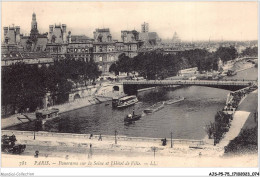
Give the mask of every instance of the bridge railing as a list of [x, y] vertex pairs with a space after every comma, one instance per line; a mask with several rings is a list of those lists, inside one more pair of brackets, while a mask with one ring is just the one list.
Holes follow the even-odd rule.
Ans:
[[145, 81], [127, 81], [122, 83], [125, 84], [146, 84], [167, 85], [173, 84], [180, 85], [244, 85], [248, 85], [256, 82], [256, 80], [224, 80], [226, 81], [220, 80], [184, 80], [149, 80]]

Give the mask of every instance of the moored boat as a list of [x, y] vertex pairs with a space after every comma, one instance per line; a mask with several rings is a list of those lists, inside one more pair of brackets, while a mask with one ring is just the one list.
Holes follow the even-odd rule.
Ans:
[[179, 97], [179, 98], [172, 99], [165, 102], [165, 104], [169, 105], [172, 104], [182, 101], [186, 98], [182, 97]]
[[60, 117], [59, 116], [59, 109], [55, 108], [51, 108], [53, 109], [42, 110], [36, 111], [36, 119], [38, 120], [42, 120], [42, 122], [44, 125], [46, 121], [49, 120], [56, 118]]
[[164, 106], [165, 102], [163, 101], [164, 102], [159, 102], [144, 110], [144, 113], [152, 113], [160, 110], [164, 108]]
[[113, 107], [120, 108], [127, 107], [133, 105], [138, 102], [138, 100], [136, 96], [134, 95], [130, 96], [126, 96], [118, 99], [113, 99], [112, 103], [113, 105]]

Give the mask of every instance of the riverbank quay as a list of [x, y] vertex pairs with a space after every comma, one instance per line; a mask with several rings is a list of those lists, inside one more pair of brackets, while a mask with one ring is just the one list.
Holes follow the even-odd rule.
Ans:
[[237, 137], [236, 137], [228, 143], [228, 144], [225, 149], [225, 154], [228, 155], [235, 155], [243, 153], [244, 154], [258, 154], [258, 106], [258, 102], [257, 98], [258, 94], [257, 90], [250, 95], [248, 97], [240, 106], [238, 110], [239, 111], [244, 114], [249, 114], [242, 128]]
[[[78, 109], [91, 105], [96, 104], [101, 102], [94, 97], [92, 96], [88, 96], [90, 97], [86, 97], [78, 99], [77, 99], [72, 102], [65, 103], [60, 105], [56, 105], [49, 107], [48, 108], [48, 109], [55, 108], [59, 109], [59, 112], [60, 114]], [[26, 119], [22, 119], [22, 121], [18, 120], [17, 117], [25, 117], [20, 113], [18, 114], [16, 114], [3, 119], [1, 119], [1, 128], [4, 129], [8, 128], [9, 127], [32, 121], [36, 120], [36, 116], [35, 113], [25, 113], [24, 115], [29, 116], [27, 117], [31, 120]]]
[[[60, 114], [79, 109], [88, 106], [112, 100], [113, 97], [118, 96], [122, 96], [126, 95], [121, 92], [114, 92], [110, 89], [114, 89], [112, 87], [116, 84], [120, 85], [122, 83], [102, 83], [102, 85], [97, 89], [95, 93], [89, 96], [84, 97], [76, 99], [73, 101], [58, 105], [56, 105], [48, 107], [48, 109], [56, 108], [59, 109]], [[4, 129], [24, 123], [36, 120], [36, 116], [34, 111], [33, 113], [29, 113], [21, 114], [22, 113], [12, 115], [6, 118], [1, 119], [1, 128]], [[26, 119], [22, 119], [22, 121], [18, 120], [17, 117], [25, 117], [22, 115], [26, 115], [31, 120]], [[109, 90], [105, 92], [104, 91], [104, 90]]]
[[[234, 161], [233, 159], [221, 157], [217, 152], [221, 150], [216, 147], [203, 144], [203, 141], [199, 140], [182, 140], [174, 139], [171, 148], [171, 142], [168, 138], [166, 146], [162, 145], [161, 139], [157, 138], [135, 137], [129, 137], [118, 135], [116, 137], [112, 136], [101, 135], [102, 140], [99, 140], [100, 135], [93, 135], [90, 140], [90, 134], [75, 134], [63, 133], [41, 132], [36, 132], [34, 141], [34, 132], [17, 131], [7, 130], [2, 130], [2, 135], [6, 134], [8, 135], [15, 134], [18, 141], [16, 143], [26, 144], [26, 148], [24, 153], [20, 155], [15, 155], [2, 153], [2, 167], [18, 167], [20, 162], [24, 160], [29, 163], [22, 167], [41, 167], [45, 164], [35, 164], [35, 162], [44, 161], [49, 161], [50, 165], [54, 167], [61, 167], [65, 166], [76, 167], [90, 166], [105, 167], [103, 163], [109, 162], [106, 166], [121, 167], [219, 167], [230, 166], [234, 167], [243, 165], [245, 167], [255, 167], [257, 164], [257, 160], [250, 156], [247, 161]], [[34, 159], [35, 151], [39, 151], [39, 156]], [[243, 157], [235, 157], [238, 159], [243, 159]], [[71, 162], [75, 162], [72, 164], [68, 164]], [[87, 162], [85, 164], [81, 162]], [[208, 162], [210, 160], [210, 165]]]
[[[233, 140], [240, 135], [242, 129], [247, 129], [248, 125], [248, 124], [244, 124], [250, 120], [250, 121], [252, 125], [252, 118], [253, 114], [257, 111], [258, 107], [258, 90], [255, 90], [244, 97], [240, 102], [238, 107], [235, 112], [233, 116], [233, 120], [231, 122], [230, 128], [228, 132], [224, 135], [224, 138], [214, 147], [217, 147], [222, 150], [218, 151], [219, 155], [219, 156], [223, 156], [225, 153], [225, 147], [227, 147], [232, 140]], [[214, 146], [214, 140], [212, 139], [208, 139], [208, 137], [207, 136], [204, 140], [205, 143]], [[254, 155], [257, 157], [257, 154]]]

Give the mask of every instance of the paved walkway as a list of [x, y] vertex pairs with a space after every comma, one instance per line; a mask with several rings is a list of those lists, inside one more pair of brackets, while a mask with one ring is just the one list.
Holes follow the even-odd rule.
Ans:
[[229, 130], [225, 135], [225, 136], [217, 146], [219, 147], [223, 147], [223, 150], [219, 153], [224, 154], [224, 147], [228, 145], [230, 141], [237, 137], [240, 133], [242, 128], [246, 128], [244, 126], [249, 117], [257, 110], [258, 96], [258, 90], [255, 90], [255, 91], [249, 94], [243, 101], [239, 106], [237, 110], [234, 115], [233, 119], [231, 123], [231, 126]]

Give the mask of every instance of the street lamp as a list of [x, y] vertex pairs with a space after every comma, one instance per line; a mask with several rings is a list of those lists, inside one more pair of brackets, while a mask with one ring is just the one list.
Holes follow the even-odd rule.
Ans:
[[172, 136], [173, 133], [171, 131], [171, 149], [173, 147]]
[[152, 147], [153, 148], [151, 148], [153, 152], [154, 150], [154, 159], [155, 157], [155, 152], [157, 151], [157, 147]]
[[117, 144], [117, 138], [116, 137], [118, 133], [116, 129], [115, 132], [115, 144]]

